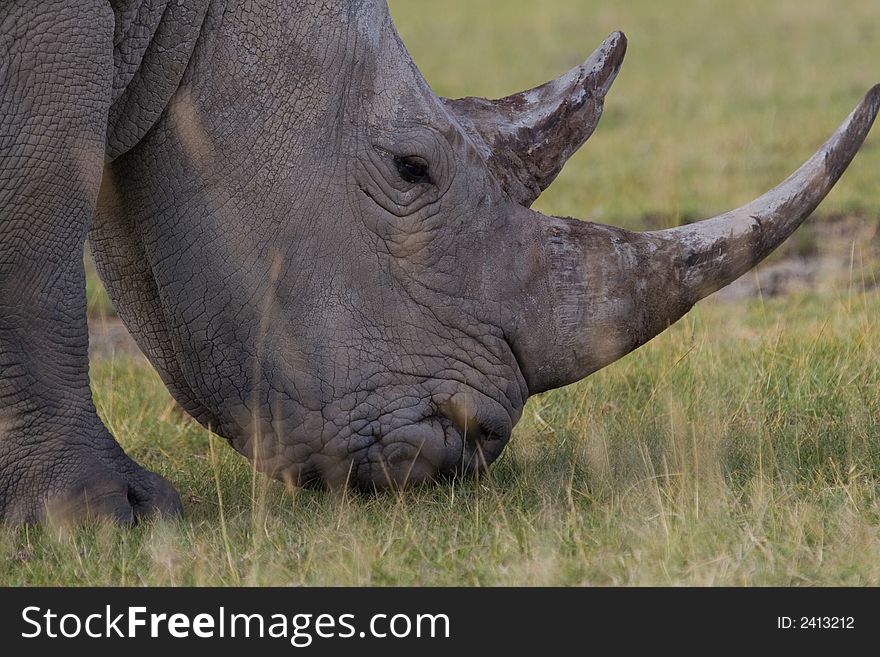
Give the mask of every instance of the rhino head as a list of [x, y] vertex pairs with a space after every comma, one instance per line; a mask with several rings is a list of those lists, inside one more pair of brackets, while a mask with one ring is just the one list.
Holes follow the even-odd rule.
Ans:
[[746, 206], [706, 221], [668, 230], [641, 233], [533, 212], [529, 206], [597, 127], [605, 97], [625, 56], [626, 38], [615, 32], [585, 62], [550, 83], [500, 100], [439, 98], [424, 80], [401, 41], [382, 0], [339, 3], [278, 3], [257, 16], [251, 3], [228, 2], [224, 13], [211, 13], [179, 88], [155, 125], [137, 145], [116, 157], [105, 176], [100, 212], [90, 235], [98, 264], [117, 309], [177, 400], [265, 472], [289, 482], [370, 487], [401, 486], [445, 474], [479, 470], [499, 457], [530, 395], [577, 381], [635, 349], [679, 319], [695, 302], [742, 275], [778, 246], [829, 192], [863, 141], [880, 106], [880, 88], [874, 87], [830, 140], [785, 183]]

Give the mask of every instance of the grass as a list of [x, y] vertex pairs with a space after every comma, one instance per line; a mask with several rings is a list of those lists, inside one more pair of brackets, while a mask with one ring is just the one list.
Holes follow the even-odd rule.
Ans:
[[140, 526], [127, 533], [99, 525], [60, 535], [44, 528], [0, 532], [0, 582], [8, 584], [474, 584], [880, 584], [880, 369], [880, 295], [875, 292], [829, 298], [807, 295], [741, 304], [705, 304], [642, 350], [581, 383], [532, 399], [508, 450], [485, 478], [376, 497], [293, 490], [254, 474], [243, 459], [177, 411], [155, 374], [139, 360], [101, 361], [94, 368], [96, 399], [102, 417], [134, 457], [172, 479], [184, 497], [188, 517], [178, 524]]
[[[154, 372], [141, 358], [94, 361], [92, 373], [98, 410], [130, 455], [173, 480], [184, 499], [187, 518], [176, 524], [145, 524], [128, 531], [97, 525], [62, 533], [46, 528], [0, 530], [0, 584], [335, 584], [672, 584], [721, 585], [880, 584], [880, 294], [875, 267], [814, 292], [734, 303], [706, 302], [653, 342], [584, 382], [531, 399], [509, 448], [486, 477], [375, 497], [292, 490], [254, 474], [245, 460], [178, 411]], [[428, 4], [391, 0], [392, 11], [405, 41], [440, 94], [497, 96], [536, 84], [579, 62], [613, 29], [624, 29], [630, 38], [629, 58], [609, 98], [601, 128], [538, 203], [539, 209], [637, 228], [669, 225], [739, 205], [781, 180], [828, 136], [869, 86], [880, 80], [880, 17], [875, 0], [705, 2], [694, 0], [607, 2], [448, 1]], [[880, 150], [876, 133], [822, 209], [834, 213], [860, 213], [870, 223], [880, 217]], [[106, 297], [90, 275], [90, 307], [95, 317], [111, 313]], [[806, 230], [793, 252], [810, 255], [824, 246]]]

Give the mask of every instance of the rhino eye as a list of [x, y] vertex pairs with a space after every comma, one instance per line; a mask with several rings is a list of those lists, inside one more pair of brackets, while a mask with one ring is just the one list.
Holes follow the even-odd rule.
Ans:
[[416, 156], [405, 156], [403, 157], [396, 157], [394, 161], [399, 174], [404, 181], [414, 184], [431, 182], [428, 167], [428, 163], [420, 157]]

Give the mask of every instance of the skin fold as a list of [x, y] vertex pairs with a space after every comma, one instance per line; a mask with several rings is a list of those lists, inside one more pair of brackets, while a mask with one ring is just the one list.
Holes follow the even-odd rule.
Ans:
[[295, 485], [402, 487], [440, 476], [471, 473], [487, 466], [502, 453], [529, 395], [576, 381], [619, 358], [671, 325], [699, 300], [750, 269], [784, 240], [827, 194], [864, 141], [880, 105], [880, 90], [875, 86], [820, 151], [780, 187], [739, 210], [683, 228], [645, 233], [542, 215], [528, 207], [594, 131], [625, 52], [626, 37], [615, 32], [581, 65], [543, 86], [498, 100], [438, 98], [421, 76], [396, 33], [384, 1], [182, 0], [10, 0], [0, 10], [0, 47], [10, 55], [0, 73], [0, 516], [11, 523], [105, 517], [127, 524], [150, 514], [178, 515], [181, 503], [171, 484], [130, 460], [97, 417], [89, 389], [82, 247], [87, 234], [99, 272], [118, 313], [179, 404], [269, 475]]

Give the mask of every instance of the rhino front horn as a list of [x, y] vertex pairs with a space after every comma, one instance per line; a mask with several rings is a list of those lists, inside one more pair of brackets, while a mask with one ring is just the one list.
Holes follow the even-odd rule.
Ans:
[[536, 88], [495, 100], [471, 97], [443, 100], [480, 149], [511, 200], [527, 208], [557, 176], [568, 159], [593, 133], [601, 117], [605, 97], [617, 75], [625, 55], [627, 40], [623, 33], [615, 32], [606, 39], [585, 62], [556, 79]]
[[513, 320], [517, 329], [512, 342], [531, 393], [562, 386], [582, 378], [612, 362], [651, 339], [681, 317], [694, 303], [746, 273], [775, 249], [809, 216], [836, 183], [866, 138], [880, 108], [880, 84], [871, 89], [833, 136], [797, 171], [776, 188], [743, 207], [697, 223], [665, 230], [639, 233], [581, 221], [544, 216], [515, 206], [511, 220], [517, 231], [527, 232], [527, 269], [511, 277], [519, 287]]

